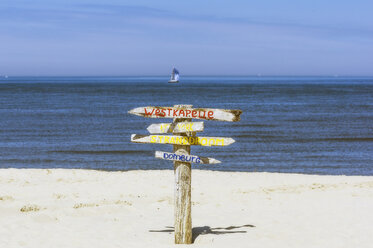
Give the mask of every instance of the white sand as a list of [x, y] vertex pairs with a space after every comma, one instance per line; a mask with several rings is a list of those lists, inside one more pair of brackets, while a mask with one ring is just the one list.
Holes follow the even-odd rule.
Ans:
[[[21, 247], [51, 248], [62, 247], [70, 248], [77, 247], [175, 247], [172, 233], [173, 219], [173, 171], [151, 171], [105, 172], [82, 170], [38, 170], [0, 169], [0, 248]], [[216, 172], [193, 170], [192, 179], [193, 223], [196, 233], [200, 233], [190, 247], [290, 247], [337, 247], [373, 247], [373, 177], [319, 176], [292, 174]]]

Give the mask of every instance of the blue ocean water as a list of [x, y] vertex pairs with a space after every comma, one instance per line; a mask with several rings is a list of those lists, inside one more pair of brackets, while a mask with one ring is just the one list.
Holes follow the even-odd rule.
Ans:
[[130, 142], [130, 134], [147, 134], [146, 128], [153, 123], [168, 122], [172, 119], [153, 119], [134, 116], [126, 112], [132, 108], [144, 106], [172, 106], [176, 104], [191, 104], [195, 107], [238, 109], [243, 111], [240, 122], [205, 121], [205, 131], [198, 134], [204, 136], [221, 136], [234, 138], [237, 142], [228, 147], [192, 147], [192, 154], [216, 158], [224, 163], [213, 165], [193, 165], [194, 168], [213, 170], [238, 171], [255, 171], [320, 174], [373, 175], [373, 77], [183, 77], [179, 84], [167, 84], [168, 77], [10, 77], [0, 79], [0, 168], [78, 168], [110, 170], [157, 169], [173, 169], [172, 162], [153, 158], [155, 150], [172, 151], [172, 145], [146, 144], [135, 144]]

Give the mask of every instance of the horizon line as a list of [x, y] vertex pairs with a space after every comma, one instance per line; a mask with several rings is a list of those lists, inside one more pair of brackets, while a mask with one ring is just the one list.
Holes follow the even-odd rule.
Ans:
[[[305, 74], [293, 75], [288, 75], [284, 74], [280, 75], [273, 74], [275, 75], [267, 74], [269, 75], [258, 74], [252, 75], [254, 74], [248, 75], [226, 74], [198, 75], [189, 74], [180, 76], [184, 77], [336, 77], [334, 78], [343, 77], [373, 77], [373, 75], [353, 74], [344, 74], [346, 75], [338, 74], [325, 74], [309, 75]], [[129, 75], [18, 75], [0, 74], [0, 79], [14, 78], [21, 77], [169, 77], [168, 74], [163, 75], [157, 74], [159, 75], [141, 75], [137, 74]]]

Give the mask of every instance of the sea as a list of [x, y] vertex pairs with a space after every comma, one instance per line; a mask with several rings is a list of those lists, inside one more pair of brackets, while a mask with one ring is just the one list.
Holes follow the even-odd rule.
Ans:
[[155, 151], [172, 152], [172, 145], [156, 144], [137, 144], [130, 141], [131, 134], [148, 135], [147, 127], [154, 123], [169, 123], [173, 119], [157, 118], [146, 118], [129, 114], [128, 111], [134, 108], [148, 106], [171, 106], [179, 104], [188, 104], [198, 108], [238, 109], [243, 111], [240, 122], [204, 121], [204, 131], [197, 136], [230, 137], [237, 141], [231, 145], [222, 147], [192, 146], [190, 154], [218, 159], [223, 163], [206, 165], [192, 164], [194, 169], [245, 172], [269, 172], [332, 175], [373, 175], [373, 77], [268, 77], [250, 76], [244, 77], [222, 76], [218, 77], [202, 76], [183, 76], [178, 84], [167, 84], [168, 76], [150, 77], [4, 77], [0, 79], [0, 168], [68, 168], [112, 171], [173, 169], [173, 162], [154, 158]]

